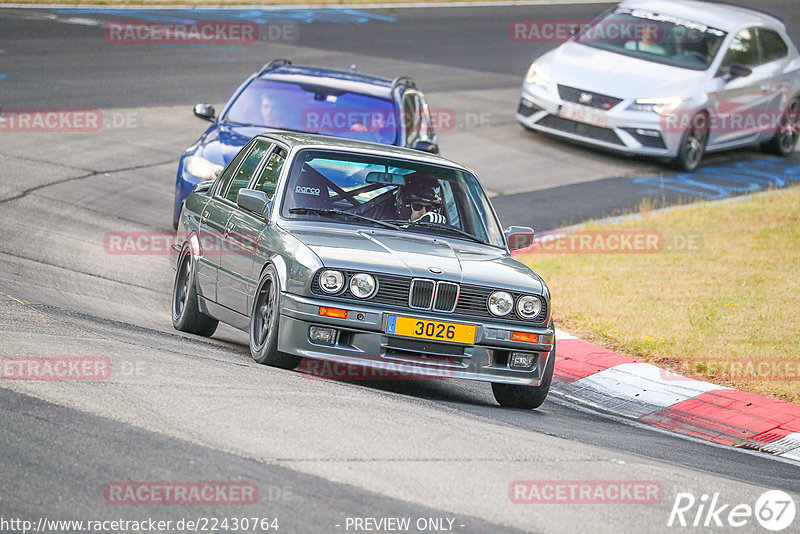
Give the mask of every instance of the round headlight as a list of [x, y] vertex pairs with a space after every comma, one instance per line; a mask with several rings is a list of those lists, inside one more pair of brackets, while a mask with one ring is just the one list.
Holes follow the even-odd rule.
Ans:
[[497, 316], [504, 316], [510, 313], [513, 308], [513, 298], [508, 292], [502, 291], [496, 291], [491, 294], [488, 300], [488, 307], [491, 313]]
[[531, 319], [537, 316], [540, 312], [542, 308], [541, 300], [537, 297], [533, 296], [524, 296], [517, 301], [517, 313], [521, 316], [527, 319]]
[[375, 293], [377, 286], [375, 279], [372, 275], [364, 273], [359, 273], [352, 277], [349, 285], [351, 293], [358, 298], [369, 298]]
[[339, 292], [344, 286], [344, 276], [340, 271], [332, 270], [325, 270], [320, 275], [319, 282], [321, 289], [327, 293], [332, 294]]

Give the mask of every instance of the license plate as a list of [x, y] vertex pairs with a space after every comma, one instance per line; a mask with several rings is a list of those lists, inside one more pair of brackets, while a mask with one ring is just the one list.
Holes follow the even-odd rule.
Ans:
[[608, 126], [608, 120], [606, 116], [590, 107], [571, 104], [562, 104], [559, 108], [559, 116], [568, 119], [604, 128]]
[[451, 343], [474, 344], [477, 326], [397, 316], [393, 315], [387, 315], [384, 330], [386, 334], [398, 336], [416, 338]]

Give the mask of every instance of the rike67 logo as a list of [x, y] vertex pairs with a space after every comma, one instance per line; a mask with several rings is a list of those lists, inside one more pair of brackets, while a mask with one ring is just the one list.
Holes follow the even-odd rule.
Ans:
[[700, 527], [706, 529], [710, 527], [741, 527], [753, 524], [753, 518], [764, 529], [774, 532], [783, 531], [793, 524], [796, 513], [795, 502], [789, 494], [780, 490], [769, 490], [759, 496], [754, 506], [745, 503], [733, 504], [726, 502], [719, 492], [701, 495], [699, 499], [690, 493], [682, 492], [677, 494], [667, 523], [667, 527]]

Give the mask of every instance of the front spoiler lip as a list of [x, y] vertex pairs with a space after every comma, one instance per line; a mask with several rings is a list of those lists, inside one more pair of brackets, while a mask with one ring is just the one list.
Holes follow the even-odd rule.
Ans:
[[[380, 360], [371, 360], [355, 357], [344, 356], [322, 352], [304, 350], [297, 353], [302, 357], [349, 365], [394, 372], [420, 378], [450, 379], [451, 378], [529, 386], [538, 386], [542, 378], [533, 378], [526, 376], [512, 377], [514, 376], [491, 375], [455, 369], [447, 367], [413, 364], [392, 359]], [[380, 379], [358, 378], [353, 378], [352, 381], [374, 381]], [[519, 373], [530, 373], [530, 371], [513, 371]], [[344, 380], [336, 377], [329, 377], [333, 379]], [[314, 378], [329, 378], [324, 376]]]

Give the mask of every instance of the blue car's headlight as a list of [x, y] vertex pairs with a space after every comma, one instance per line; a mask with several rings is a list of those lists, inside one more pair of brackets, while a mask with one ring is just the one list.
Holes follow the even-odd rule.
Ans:
[[203, 180], [215, 179], [224, 167], [199, 156], [188, 156], [185, 160], [184, 164], [186, 172], [194, 176]]

